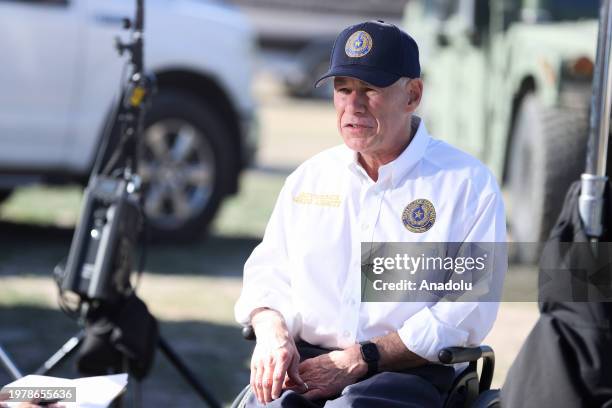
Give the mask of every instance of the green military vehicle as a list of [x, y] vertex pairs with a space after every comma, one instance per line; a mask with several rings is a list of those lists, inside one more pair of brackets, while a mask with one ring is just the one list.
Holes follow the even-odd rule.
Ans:
[[[410, 0], [405, 9], [404, 27], [420, 44], [425, 93], [421, 112], [433, 136], [446, 140], [481, 159], [496, 175], [508, 194], [509, 224], [513, 240], [517, 242], [539, 242], [546, 238], [561, 208], [564, 195], [571, 181], [577, 179], [584, 169], [585, 149], [588, 130], [588, 118], [597, 34], [598, 0]], [[524, 261], [533, 261], [537, 254], [536, 246], [522, 246], [517, 256]]]

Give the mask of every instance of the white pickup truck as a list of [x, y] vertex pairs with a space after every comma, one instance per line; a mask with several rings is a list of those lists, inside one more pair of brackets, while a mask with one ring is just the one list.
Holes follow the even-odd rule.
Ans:
[[[255, 36], [251, 25], [237, 9], [220, 1], [206, 0], [145, 0], [145, 66], [156, 75], [158, 89], [146, 117], [144, 137], [139, 146], [139, 172], [146, 184], [145, 209], [155, 236], [171, 239], [189, 238], [199, 235], [214, 215], [222, 199], [237, 191], [239, 173], [253, 157], [257, 144], [257, 126], [251, 86], [256, 50]], [[0, 199], [6, 198], [15, 187], [31, 183], [49, 183], [86, 182], [95, 158], [103, 131], [119, 91], [126, 56], [119, 57], [114, 46], [114, 37], [119, 36], [126, 40], [129, 33], [122, 29], [122, 18], [134, 16], [135, 0], [0, 0]]]

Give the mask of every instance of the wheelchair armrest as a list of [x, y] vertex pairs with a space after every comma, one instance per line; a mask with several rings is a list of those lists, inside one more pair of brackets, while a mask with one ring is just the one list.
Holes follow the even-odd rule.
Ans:
[[445, 364], [452, 364], [469, 362], [472, 367], [476, 370], [476, 363], [478, 359], [483, 358], [483, 363], [480, 378], [480, 382], [479, 387], [481, 392], [489, 389], [492, 381], [494, 369], [495, 361], [494, 353], [491, 347], [484, 345], [476, 347], [448, 347], [441, 350], [438, 355], [439, 361]]
[[247, 325], [242, 328], [242, 335], [244, 339], [249, 340], [255, 340], [256, 338], [254, 330], [252, 326], [251, 325]]
[[493, 351], [490, 346], [483, 345], [476, 347], [448, 347], [441, 350], [438, 355], [439, 361], [445, 364], [452, 364], [476, 361], [481, 358], [494, 357]]

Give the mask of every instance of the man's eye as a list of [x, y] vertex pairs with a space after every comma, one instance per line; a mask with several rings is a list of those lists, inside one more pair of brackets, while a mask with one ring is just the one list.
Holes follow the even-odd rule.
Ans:
[[348, 88], [344, 88], [340, 87], [342, 88], [337, 88], [337, 92], [345, 94], [350, 93], [350, 90]]

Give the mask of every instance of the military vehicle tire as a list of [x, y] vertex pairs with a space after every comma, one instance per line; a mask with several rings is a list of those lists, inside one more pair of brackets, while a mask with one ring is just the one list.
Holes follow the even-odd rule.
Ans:
[[[514, 242], [545, 242], [560, 212], [565, 194], [570, 184], [579, 178], [585, 167], [586, 145], [588, 129], [587, 114], [576, 109], [562, 108], [541, 108], [535, 95], [530, 93], [522, 101], [516, 119], [511, 140], [508, 174], [508, 186], [510, 194], [510, 209], [509, 226]], [[537, 262], [541, 246], [536, 244], [530, 245], [519, 244], [515, 247], [516, 251], [512, 254], [517, 261], [528, 263]]]

